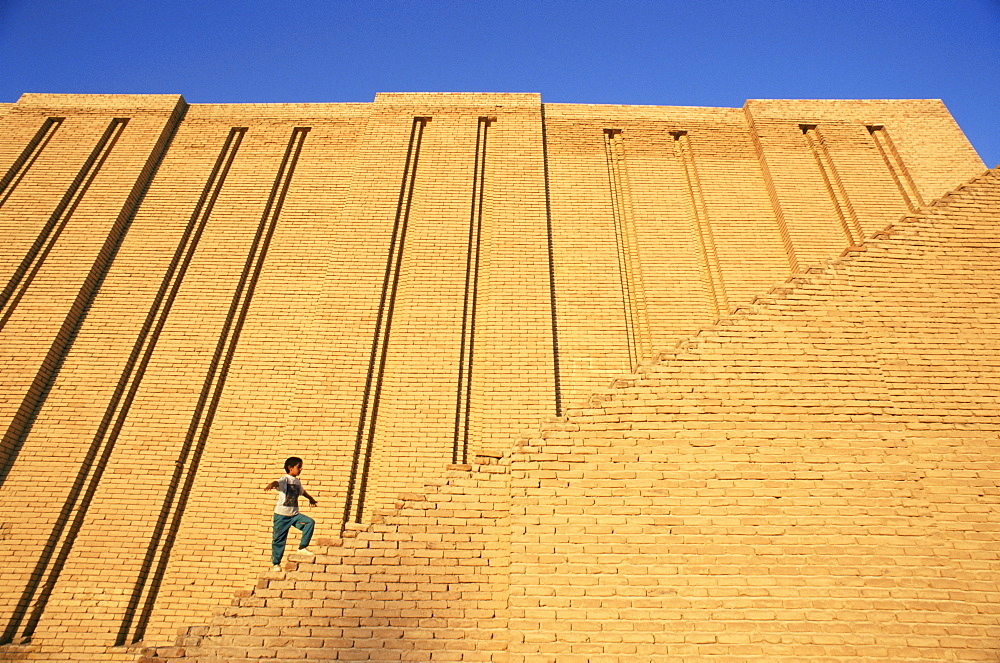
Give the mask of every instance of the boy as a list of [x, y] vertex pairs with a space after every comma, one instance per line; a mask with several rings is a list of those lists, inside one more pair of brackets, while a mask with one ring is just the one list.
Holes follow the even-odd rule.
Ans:
[[284, 464], [286, 476], [265, 486], [264, 492], [275, 489], [279, 492], [277, 504], [274, 510], [273, 521], [272, 556], [273, 571], [278, 572], [282, 570], [280, 564], [282, 558], [289, 529], [293, 526], [301, 531], [301, 535], [298, 553], [314, 554], [307, 549], [316, 523], [312, 518], [299, 513], [298, 506], [298, 497], [302, 495], [308, 499], [311, 506], [317, 506], [317, 501], [304, 490], [298, 477], [302, 471], [303, 459], [296, 457], [289, 457]]

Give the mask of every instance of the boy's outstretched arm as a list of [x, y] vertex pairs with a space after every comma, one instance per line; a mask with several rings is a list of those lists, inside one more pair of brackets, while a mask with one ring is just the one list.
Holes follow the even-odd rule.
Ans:
[[266, 492], [270, 490], [275, 489], [278, 487], [278, 481], [272, 481], [264, 487], [263, 491]]
[[317, 506], [318, 502], [308, 493], [307, 493], [303, 488], [302, 495], [308, 499], [311, 506]]

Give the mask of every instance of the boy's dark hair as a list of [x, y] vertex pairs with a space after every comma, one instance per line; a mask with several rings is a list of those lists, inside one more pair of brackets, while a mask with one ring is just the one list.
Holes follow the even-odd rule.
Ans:
[[294, 467], [302, 464], [303, 460], [298, 457], [289, 457], [284, 464], [284, 468], [287, 473], [291, 467]]

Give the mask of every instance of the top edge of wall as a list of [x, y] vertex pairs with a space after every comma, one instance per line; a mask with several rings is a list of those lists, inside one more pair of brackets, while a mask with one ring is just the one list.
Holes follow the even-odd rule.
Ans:
[[374, 104], [379, 105], [408, 106], [421, 105], [477, 106], [482, 105], [524, 105], [539, 106], [541, 102], [541, 93], [483, 93], [467, 92], [445, 93], [440, 92], [428, 93], [406, 92], [380, 92], [375, 95]]
[[600, 104], [573, 102], [546, 102], [545, 105], [548, 108], [585, 109], [589, 108], [609, 110], [610, 109], [639, 109], [643, 110], [664, 109], [716, 110], [738, 110], [738, 108], [730, 107], [698, 106], [665, 105], [641, 104]]
[[[405, 106], [409, 107], [458, 106], [539, 106], [542, 102], [541, 93], [443, 92], [378, 92], [371, 104], [363, 102], [233, 103], [191, 104], [195, 106], [219, 108], [228, 107], [243, 109], [251, 108], [320, 110], [325, 109], [357, 109], [373, 106]], [[24, 93], [15, 104], [7, 104], [9, 110], [52, 110], [61, 109], [80, 111], [171, 111], [179, 105], [188, 105], [182, 96], [174, 94], [88, 94]], [[941, 99], [747, 99], [742, 108], [758, 115], [817, 113], [833, 110], [923, 106], [946, 109]], [[725, 113], [742, 109], [730, 107], [610, 104], [565, 103], [545, 103], [546, 108], [565, 113], [599, 111], [661, 112], [665, 110]]]
[[827, 98], [755, 98], [757, 99], [747, 99], [746, 104], [764, 104], [774, 102], [817, 103], [899, 103], [926, 102], [934, 102], [941, 103], [941, 100], [936, 98], [886, 98], [882, 99], [862, 98], [847, 99]]
[[[747, 99], [742, 108], [752, 107], [756, 109], [784, 108], [790, 105], [800, 108], [806, 107], [823, 108], [896, 105], [903, 106], [910, 106], [917, 104], [940, 106], [944, 105], [940, 99], [910, 99]], [[545, 107], [562, 109], [641, 110], [673, 109], [697, 111], [718, 111], [741, 110], [742, 107], [640, 104], [604, 104], [569, 102], [546, 102]]]
[[560, 103], [553, 104], [545, 103], [546, 118], [573, 121], [610, 122], [646, 121], [657, 122], [675, 122], [708, 121], [713, 123], [744, 122], [742, 110], [737, 108], [717, 107], [631, 105], [564, 104]]
[[912, 108], [916, 106], [931, 107], [938, 109], [946, 108], [941, 99], [748, 99], [744, 105], [745, 109], [758, 113], [780, 113], [794, 108], [797, 112], [822, 111], [837, 109], [858, 109], [895, 107], [900, 108]]
[[64, 108], [68, 110], [103, 110], [152, 111], [173, 111], [177, 106], [187, 104], [180, 94], [70, 94], [48, 93], [24, 93], [14, 105], [19, 109], [49, 109]]

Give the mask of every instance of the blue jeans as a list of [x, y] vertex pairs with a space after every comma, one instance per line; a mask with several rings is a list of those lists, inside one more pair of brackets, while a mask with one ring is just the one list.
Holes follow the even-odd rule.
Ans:
[[311, 539], [315, 524], [313, 519], [302, 514], [287, 516], [274, 513], [273, 518], [272, 557], [272, 564], [276, 565], [281, 562], [289, 529], [293, 526], [301, 531], [299, 548], [307, 547]]

